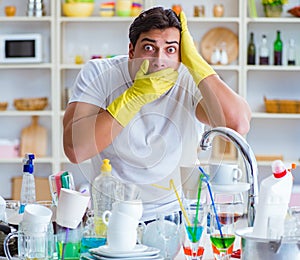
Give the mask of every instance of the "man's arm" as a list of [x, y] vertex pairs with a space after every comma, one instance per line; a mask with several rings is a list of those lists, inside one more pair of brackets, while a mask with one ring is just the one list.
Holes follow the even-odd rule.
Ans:
[[238, 132], [243, 135], [247, 133], [250, 129], [251, 111], [249, 106], [245, 99], [240, 96], [236, 93], [230, 88], [216, 75], [211, 75], [202, 80], [199, 84], [200, 90], [203, 96], [203, 98], [198, 105], [196, 111], [196, 116], [200, 121], [213, 127], [219, 126], [223, 126], [228, 127]]
[[107, 110], [102, 109], [97, 106], [81, 102], [70, 103], [67, 108], [65, 113], [63, 122], [64, 130], [63, 141], [65, 153], [71, 162], [78, 163], [94, 156], [102, 151], [112, 143], [114, 139], [139, 111], [144, 105], [155, 100], [172, 87], [176, 81], [179, 73], [173, 69], [169, 68], [148, 74], [149, 61], [145, 59], [135, 77], [133, 85], [108, 105]]
[[227, 86], [224, 81], [222, 81], [212, 68], [201, 56], [195, 46], [188, 29], [185, 15], [182, 11], [180, 14], [181, 27], [182, 25], [180, 49], [181, 47], [181, 61], [189, 70], [196, 84], [199, 88], [203, 97], [197, 107], [196, 112], [197, 117], [200, 121], [213, 127], [220, 126], [226, 126], [242, 134], [246, 134], [250, 128], [251, 111], [249, 106], [246, 101]]
[[64, 150], [66, 155], [72, 163], [79, 163], [94, 156], [110, 145], [116, 136], [122, 131], [123, 127], [105, 110], [91, 104], [80, 102], [75, 102], [69, 104], [65, 112], [63, 123], [64, 130], [63, 135], [63, 140]]

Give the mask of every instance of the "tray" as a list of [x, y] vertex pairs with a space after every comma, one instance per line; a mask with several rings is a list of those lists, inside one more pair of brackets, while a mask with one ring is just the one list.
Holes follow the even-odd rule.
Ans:
[[300, 113], [300, 100], [285, 100], [273, 99], [273, 100], [265, 98], [264, 96], [265, 109], [267, 113]]

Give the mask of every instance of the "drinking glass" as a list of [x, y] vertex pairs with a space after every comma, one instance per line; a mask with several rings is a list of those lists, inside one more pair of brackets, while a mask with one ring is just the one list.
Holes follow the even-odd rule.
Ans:
[[203, 247], [200, 246], [200, 242], [202, 235], [203, 231], [205, 228], [207, 216], [207, 209], [206, 205], [198, 203], [197, 205], [197, 201], [191, 200], [193, 201], [187, 200], [184, 205], [185, 209], [185, 213], [183, 217], [184, 230], [183, 237], [183, 249], [187, 260], [198, 260], [202, 259], [203, 253]]
[[179, 212], [166, 212], [164, 213], [158, 213], [156, 217], [157, 225], [157, 231], [159, 235], [163, 238], [164, 242], [164, 259], [168, 260], [170, 259], [171, 260], [172, 259], [172, 255], [170, 253], [170, 246], [169, 242], [172, 238], [173, 241], [175, 237], [179, 235], [180, 227], [180, 216]]
[[[215, 205], [217, 214], [217, 216], [212, 208], [211, 212], [210, 225], [210, 239], [212, 244], [214, 255], [217, 260], [229, 260], [231, 256], [231, 252], [230, 248], [232, 249], [235, 239], [235, 217], [234, 212], [232, 212], [230, 207], [226, 207], [223, 204], [221, 209], [218, 204]], [[231, 206], [231, 204], [228, 205]]]

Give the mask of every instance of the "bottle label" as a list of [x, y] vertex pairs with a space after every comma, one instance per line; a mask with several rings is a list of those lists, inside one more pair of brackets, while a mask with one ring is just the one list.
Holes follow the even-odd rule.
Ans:
[[259, 61], [260, 63], [260, 65], [269, 65], [269, 57], [260, 57]]
[[278, 51], [275, 51], [274, 54], [274, 65], [282, 65], [282, 52]]
[[247, 61], [248, 65], [255, 65], [255, 55], [248, 55], [248, 63]]
[[288, 65], [296, 65], [295, 60], [288, 60]]

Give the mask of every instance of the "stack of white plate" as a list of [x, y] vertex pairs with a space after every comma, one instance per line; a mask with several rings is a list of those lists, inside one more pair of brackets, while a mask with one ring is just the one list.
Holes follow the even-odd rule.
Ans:
[[159, 249], [140, 244], [137, 244], [133, 250], [121, 251], [112, 250], [106, 245], [98, 247], [99, 248], [90, 249], [89, 252], [92, 256], [94, 259], [107, 260], [117, 259], [128, 260], [164, 260], [162, 259], [164, 258], [159, 255], [160, 251]]

